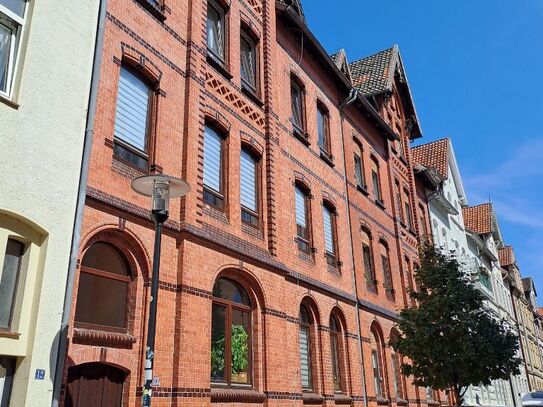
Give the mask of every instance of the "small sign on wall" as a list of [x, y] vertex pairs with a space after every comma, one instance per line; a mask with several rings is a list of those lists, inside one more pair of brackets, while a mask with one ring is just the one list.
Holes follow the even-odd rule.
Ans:
[[45, 378], [45, 369], [36, 369], [35, 374], [35, 380], [44, 380]]
[[152, 386], [160, 386], [160, 381], [159, 377], [155, 376], [154, 378], [153, 376], [152, 382]]

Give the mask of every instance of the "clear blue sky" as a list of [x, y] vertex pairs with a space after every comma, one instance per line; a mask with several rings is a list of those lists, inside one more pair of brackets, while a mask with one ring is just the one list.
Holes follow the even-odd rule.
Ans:
[[433, 0], [333, 0], [304, 0], [303, 5], [309, 26], [330, 54], [344, 47], [351, 62], [397, 43], [400, 48], [420, 119], [424, 137], [422, 143], [445, 137], [452, 137], [470, 206], [491, 200], [496, 208], [505, 242], [514, 246], [523, 276], [533, 276], [539, 290], [539, 303], [543, 305], [543, 13], [543, 0], [457, 0], [453, 2]]

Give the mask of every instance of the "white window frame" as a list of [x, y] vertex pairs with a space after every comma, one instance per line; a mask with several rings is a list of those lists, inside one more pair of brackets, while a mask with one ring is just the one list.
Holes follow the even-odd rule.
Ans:
[[27, 15], [29, 1], [25, 0], [25, 5], [23, 13], [24, 17], [21, 17], [9, 10], [4, 6], [0, 4], [0, 18], [10, 20], [12, 27], [12, 31], [10, 47], [6, 86], [6, 90], [4, 91], [0, 89], [0, 95], [9, 99], [12, 97], [13, 91], [14, 78], [18, 68], [20, 57], [20, 44], [23, 30], [25, 26], [25, 19]]

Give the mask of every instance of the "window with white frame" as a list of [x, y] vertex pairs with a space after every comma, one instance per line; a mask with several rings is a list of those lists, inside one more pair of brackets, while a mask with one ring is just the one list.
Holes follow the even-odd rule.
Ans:
[[224, 62], [225, 58], [225, 11], [219, 4], [211, 0], [208, 2], [207, 19], [207, 44], [208, 50], [212, 52], [215, 57], [217, 57]]
[[21, 35], [22, 30], [25, 22], [25, 15], [27, 3], [25, 0], [0, 0], [0, 95], [11, 97], [15, 70]]

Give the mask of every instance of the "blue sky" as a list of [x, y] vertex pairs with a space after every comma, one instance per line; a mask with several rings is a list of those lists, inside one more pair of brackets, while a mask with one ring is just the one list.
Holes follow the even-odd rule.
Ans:
[[543, 304], [543, 49], [543, 0], [457, 0], [453, 2], [430, 0], [391, 0], [387, 1], [341, 0], [304, 0], [303, 5], [309, 26], [330, 54], [345, 47], [350, 62], [398, 43], [400, 48], [422, 127], [425, 142], [451, 136], [470, 204], [474, 205], [490, 200], [494, 203], [505, 242], [513, 245], [523, 274], [534, 276], [540, 294], [539, 303]]

